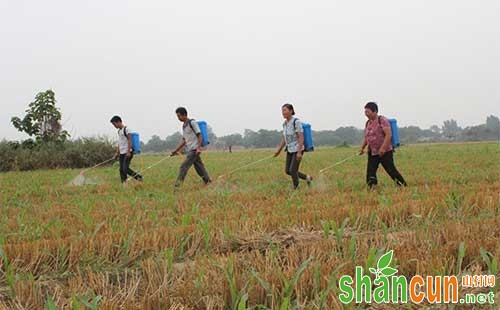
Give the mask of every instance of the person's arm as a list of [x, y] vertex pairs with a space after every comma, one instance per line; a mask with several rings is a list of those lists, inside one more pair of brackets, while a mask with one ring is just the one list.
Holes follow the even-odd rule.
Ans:
[[274, 155], [275, 157], [279, 156], [285, 145], [285, 140], [283, 136], [279, 146], [278, 147]]
[[197, 146], [196, 153], [197, 155], [201, 154], [202, 150], [202, 137], [201, 133], [197, 133], [197, 141], [198, 145]]
[[385, 126], [387, 127], [383, 127], [384, 135], [385, 133], [384, 141], [379, 151], [379, 156], [382, 157], [385, 153], [385, 151], [391, 143], [392, 133], [390, 126]]
[[120, 154], [120, 149], [118, 144], [117, 147], [114, 157], [116, 160], [118, 158]]
[[129, 133], [128, 132], [127, 137], [128, 144], [127, 155], [125, 156], [130, 157], [132, 156], [132, 135], [133, 134]]
[[296, 156], [297, 160], [301, 160], [302, 156], [302, 151], [304, 143], [304, 137], [303, 132], [298, 132], [298, 149], [297, 154]]
[[364, 135], [363, 138], [361, 146], [359, 153], [359, 155], [363, 155], [365, 151], [366, 145], [367, 147], [367, 142], [366, 135]]
[[174, 156], [178, 154], [178, 153], [186, 144], [186, 142], [184, 138], [182, 138], [182, 139], [174, 151], [171, 152], [170, 156]]

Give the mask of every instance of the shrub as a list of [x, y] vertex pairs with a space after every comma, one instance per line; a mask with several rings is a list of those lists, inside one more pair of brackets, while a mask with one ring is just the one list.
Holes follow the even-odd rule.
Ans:
[[12, 142], [4, 141], [0, 142], [0, 171], [5, 171], [18, 170], [23, 171], [39, 169], [74, 168], [80, 168], [89, 167], [106, 160], [112, 157], [115, 151], [115, 147], [108, 140], [96, 138], [83, 138], [75, 141], [55, 142], [43, 143], [39, 144]]

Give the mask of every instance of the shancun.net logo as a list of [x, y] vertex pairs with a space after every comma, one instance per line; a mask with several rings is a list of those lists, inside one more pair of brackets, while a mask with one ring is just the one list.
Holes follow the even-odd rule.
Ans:
[[[465, 294], [464, 298], [459, 299], [459, 281], [457, 276], [428, 276], [424, 278], [418, 275], [412, 277], [409, 282], [407, 278], [403, 276], [397, 276], [398, 270], [392, 266], [393, 251], [391, 250], [380, 257], [377, 263], [377, 268], [369, 268], [369, 272], [374, 275], [374, 281], [368, 274], [364, 274], [364, 268], [357, 265], [354, 279], [350, 276], [344, 276], [339, 279], [339, 288], [342, 293], [338, 296], [340, 301], [345, 304], [349, 304], [353, 302], [360, 303], [408, 303], [409, 301], [417, 304], [426, 301], [433, 304], [487, 304], [485, 303], [494, 304], [494, 294], [492, 291], [487, 294]], [[472, 287], [495, 288], [495, 275], [487, 275], [473, 276], [467, 275], [462, 277], [461, 282], [461, 287]]]

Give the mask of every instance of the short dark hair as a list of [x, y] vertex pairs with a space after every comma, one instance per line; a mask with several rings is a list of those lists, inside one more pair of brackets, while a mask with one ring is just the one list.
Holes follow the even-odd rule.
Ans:
[[120, 116], [116, 115], [112, 117], [110, 121], [112, 123], [122, 122], [122, 120]]
[[373, 112], [378, 112], [378, 107], [377, 103], [373, 102], [368, 102], [365, 106], [364, 108], [366, 109], [370, 109]]
[[287, 103], [283, 105], [282, 108], [287, 108], [287, 109], [292, 111], [292, 115], [296, 115], [295, 114], [294, 108], [292, 104]]
[[179, 114], [183, 116], [187, 116], [188, 113], [187, 112], [186, 108], [182, 107], [178, 107], [175, 111], [176, 114]]

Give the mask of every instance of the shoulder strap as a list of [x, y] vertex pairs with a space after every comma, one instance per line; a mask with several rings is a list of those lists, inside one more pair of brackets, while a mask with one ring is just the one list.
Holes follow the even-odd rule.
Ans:
[[[123, 133], [126, 138], [127, 136], [127, 132], [126, 128], [128, 127], [124, 126], [126, 127], [123, 127]], [[118, 129], [118, 134], [120, 131], [120, 129]]]
[[[293, 126], [295, 130], [296, 128], [296, 122], [298, 119], [299, 118], [294, 118], [293, 122]], [[284, 121], [283, 126], [283, 128], [284, 130], [287, 123], [287, 121]]]
[[192, 131], [194, 132], [194, 129], [192, 123], [193, 119], [190, 119], [189, 118], [188, 123]]
[[379, 128], [382, 129], [382, 132], [385, 138], [385, 134], [386, 135], [384, 130], [381, 124], [381, 117], [383, 116], [379, 115], [378, 118], [378, 120]]
[[294, 127], [295, 131], [299, 131], [297, 130], [297, 126], [296, 123], [298, 119], [299, 121], [299, 119], [294, 117], [293, 124], [293, 129]]

